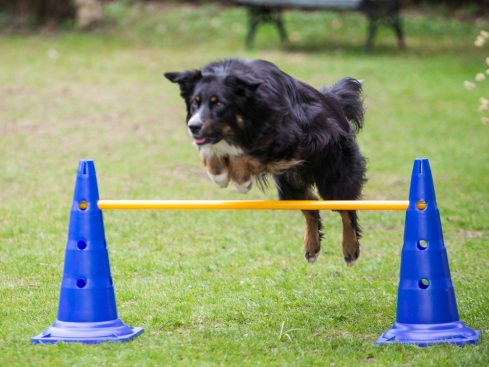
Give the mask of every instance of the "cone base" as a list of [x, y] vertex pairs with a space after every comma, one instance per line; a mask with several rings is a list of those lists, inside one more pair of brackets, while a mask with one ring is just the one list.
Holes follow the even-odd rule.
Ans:
[[378, 345], [399, 343], [404, 344], [415, 344], [422, 347], [434, 344], [446, 343], [460, 345], [469, 344], [473, 344], [477, 342], [480, 336], [480, 330], [473, 330], [465, 325], [461, 320], [456, 322], [439, 324], [412, 324], [394, 323], [393, 327], [381, 335], [378, 339], [376, 343]]
[[125, 342], [134, 338], [143, 332], [144, 328], [126, 326], [119, 318], [115, 320], [100, 322], [68, 322], [56, 320], [53, 324], [43, 332], [35, 337], [31, 338], [31, 342], [37, 344], [52, 344], [60, 342], [68, 343], [73, 342], [88, 344], [97, 344], [107, 342]]

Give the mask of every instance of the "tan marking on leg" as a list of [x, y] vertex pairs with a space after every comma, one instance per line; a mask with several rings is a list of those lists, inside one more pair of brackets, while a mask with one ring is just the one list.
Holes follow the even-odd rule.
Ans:
[[321, 247], [320, 244], [318, 226], [319, 224], [317, 218], [313, 213], [313, 211], [307, 211], [303, 210], [302, 213], [306, 221], [306, 227], [304, 239], [304, 256], [307, 262], [312, 263], [316, 261]]
[[301, 163], [301, 161], [295, 160], [291, 160], [289, 161], [278, 161], [269, 163], [264, 167], [267, 172], [274, 174], [281, 174], [285, 172], [287, 170], [296, 165]]
[[[306, 229], [304, 239], [304, 256], [307, 262], [313, 263], [317, 260], [321, 247], [320, 243], [319, 226], [319, 220], [318, 211], [311, 211], [303, 210], [302, 213], [306, 221]], [[314, 192], [310, 189], [308, 191], [304, 200], [318, 200], [318, 198]]]
[[347, 266], [351, 266], [354, 265], [359, 256], [360, 250], [360, 246], [356, 234], [355, 230], [352, 225], [347, 211], [338, 211], [341, 216], [343, 225], [343, 236], [342, 245], [344, 257]]
[[256, 159], [248, 155], [246, 164], [248, 170], [254, 175], [263, 174], [266, 170], [266, 166]]
[[252, 172], [249, 170], [248, 163], [251, 157], [247, 155], [239, 155], [241, 156], [229, 157], [229, 164], [230, 178], [232, 182], [237, 188], [241, 193], [247, 193], [251, 189], [252, 185]]
[[[288, 161], [280, 161], [272, 162], [264, 164], [259, 161], [255, 158], [249, 155], [244, 154], [233, 158], [241, 161], [236, 165], [246, 166], [247, 170], [253, 175], [257, 175], [266, 173], [277, 174], [281, 174], [288, 169], [296, 165], [301, 163], [301, 161], [294, 160]], [[314, 196], [316, 199], [318, 197]]]

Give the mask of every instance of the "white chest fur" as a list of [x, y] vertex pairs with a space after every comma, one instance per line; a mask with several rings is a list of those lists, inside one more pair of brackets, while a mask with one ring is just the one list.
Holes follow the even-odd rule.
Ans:
[[199, 152], [202, 157], [214, 157], [212, 156], [221, 157], [232, 157], [241, 155], [244, 153], [242, 149], [236, 146], [230, 144], [223, 140], [222, 140], [215, 144], [209, 144], [199, 147]]

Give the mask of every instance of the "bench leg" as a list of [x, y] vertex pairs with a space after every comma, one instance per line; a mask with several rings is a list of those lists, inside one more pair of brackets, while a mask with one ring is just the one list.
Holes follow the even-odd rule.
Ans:
[[378, 26], [376, 21], [372, 19], [370, 19], [368, 23], [368, 33], [367, 40], [365, 46], [365, 51], [366, 53], [370, 53], [373, 47], [373, 44]]
[[281, 13], [282, 12], [277, 12], [279, 13], [275, 14], [275, 23], [277, 27], [280, 37], [281, 43], [284, 44], [287, 42], [287, 35], [282, 18]]
[[249, 31], [246, 38], [246, 47], [248, 47], [248, 48], [252, 46], [254, 35], [257, 27], [259, 23], [259, 20], [253, 19], [250, 21]]
[[247, 47], [251, 47], [253, 42], [254, 36], [254, 35], [259, 24], [262, 20], [263, 18], [263, 14], [265, 11], [262, 7], [252, 6], [248, 8], [249, 28], [248, 35], [247, 33], [246, 40], [246, 45]]
[[363, 0], [360, 9], [366, 14], [368, 21], [368, 35], [364, 51], [369, 52], [372, 50], [377, 28], [381, 26], [385, 26], [392, 27], [397, 37], [398, 45], [403, 50], [406, 46], [403, 33], [400, 12], [400, 0]]
[[398, 44], [401, 49], [405, 49], [406, 47], [406, 45], [402, 29], [401, 21], [399, 15], [395, 16], [393, 20], [393, 24], [392, 24], [398, 40]]
[[246, 39], [246, 46], [251, 47], [253, 42], [254, 36], [257, 28], [260, 23], [264, 23], [271, 22], [276, 26], [279, 33], [280, 39], [283, 44], [287, 41], [287, 36], [281, 14], [281, 9], [279, 8], [263, 6], [250, 6], [248, 14], [249, 18], [249, 30]]
[[406, 47], [400, 18], [398, 14], [394, 14], [381, 18], [373, 17], [369, 17], [368, 24], [368, 34], [366, 43], [365, 48], [365, 52], [369, 53], [372, 50], [375, 37], [378, 28], [380, 24], [385, 25], [390, 25], [392, 26], [397, 37], [399, 47], [404, 50]]

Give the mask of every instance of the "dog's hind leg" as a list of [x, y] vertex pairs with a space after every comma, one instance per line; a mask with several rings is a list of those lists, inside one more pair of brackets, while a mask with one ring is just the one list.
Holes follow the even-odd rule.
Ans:
[[[321, 219], [318, 211], [312, 210], [303, 210], [302, 213], [304, 215], [306, 222], [306, 230], [304, 240], [304, 257], [307, 262], [312, 263], [316, 261], [318, 256], [321, 249], [321, 240], [322, 236], [321, 232], [322, 226]], [[318, 200], [309, 197], [304, 200]]]
[[354, 265], [360, 254], [360, 245], [358, 240], [361, 237], [360, 232], [360, 228], [358, 224], [358, 220], [356, 211], [339, 211], [342, 219], [343, 227], [343, 234], [342, 247], [343, 251], [344, 259], [347, 265], [350, 266]]
[[[324, 158], [324, 162], [322, 167], [314, 172], [314, 181], [321, 197], [325, 200], [357, 200], [361, 198], [362, 187], [367, 180], [365, 175], [366, 169], [366, 162], [364, 157], [360, 154], [358, 146], [354, 140], [350, 140], [332, 148], [331, 155], [328, 159]], [[343, 237], [342, 244], [344, 259], [348, 266], [353, 265], [359, 257], [360, 253], [360, 246], [361, 230], [356, 210], [349, 210], [347, 211], [340, 211], [343, 227]]]
[[[302, 210], [302, 213], [306, 221], [306, 229], [304, 239], [304, 255], [306, 262], [313, 263], [317, 260], [321, 247], [322, 232], [321, 234], [322, 225], [319, 211], [315, 210]], [[293, 180], [292, 182], [286, 179], [285, 175], [278, 175], [274, 176], [278, 191], [279, 199], [282, 200], [318, 200], [318, 198], [310, 186], [298, 180]]]

